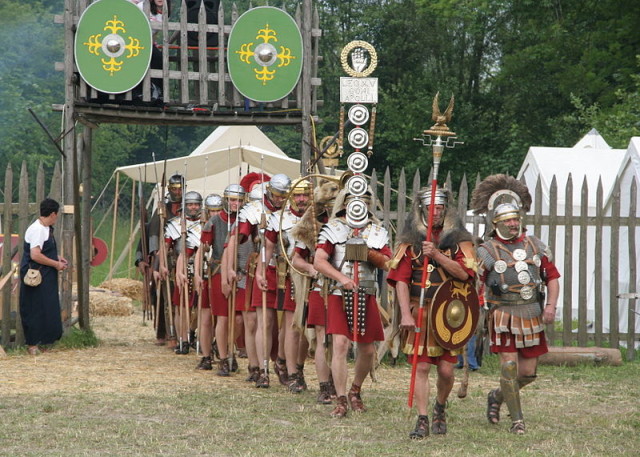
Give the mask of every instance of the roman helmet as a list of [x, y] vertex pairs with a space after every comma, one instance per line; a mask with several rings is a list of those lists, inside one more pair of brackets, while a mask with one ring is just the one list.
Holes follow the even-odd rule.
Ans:
[[[311, 196], [312, 187], [311, 182], [307, 179], [300, 179], [296, 181], [290, 191], [290, 196], [299, 195], [304, 195]], [[293, 198], [291, 198], [291, 206], [295, 211], [299, 211], [300, 209], [297, 204]]]
[[223, 208], [223, 198], [218, 194], [209, 194], [205, 199], [205, 209], [208, 211], [221, 211]]
[[185, 208], [186, 208], [186, 205], [195, 203], [200, 206], [196, 209], [192, 210], [186, 209], [187, 213], [186, 216], [191, 219], [194, 219], [200, 216], [201, 209], [202, 205], [202, 198], [201, 194], [195, 191], [190, 191], [185, 194], [184, 198]]
[[[496, 174], [486, 178], [477, 186], [472, 195], [471, 206], [475, 214], [485, 214], [488, 236], [497, 235], [501, 238], [508, 240], [518, 237], [523, 232], [522, 221], [523, 216], [530, 209], [532, 198], [525, 184], [513, 177], [502, 174]], [[517, 218], [520, 224], [517, 234], [511, 235], [505, 224], [507, 220]]]
[[184, 181], [183, 177], [178, 173], [176, 173], [170, 177], [168, 183], [168, 192], [169, 190], [168, 196], [170, 201], [175, 203], [181, 201], [181, 194], [183, 186], [183, 181]]
[[225, 188], [223, 194], [223, 205], [226, 212], [229, 212], [229, 199], [234, 198], [238, 199], [241, 203], [244, 199], [246, 194], [245, 189], [241, 185], [237, 184], [231, 184]]
[[274, 203], [273, 197], [276, 196], [286, 197], [290, 189], [291, 181], [287, 175], [283, 174], [275, 174], [271, 179], [266, 186], [266, 192], [267, 198], [272, 202], [270, 203]]
[[[426, 228], [428, 219], [429, 205], [431, 204], [432, 192], [431, 187], [426, 187], [419, 190], [417, 195], [418, 201], [418, 208], [420, 213], [419, 218]], [[441, 205], [447, 208], [449, 199], [449, 194], [446, 189], [438, 187], [437, 186], [434, 198], [433, 199], [434, 205]], [[434, 226], [438, 227], [441, 226], [444, 221], [444, 217], [439, 221], [434, 221]]]

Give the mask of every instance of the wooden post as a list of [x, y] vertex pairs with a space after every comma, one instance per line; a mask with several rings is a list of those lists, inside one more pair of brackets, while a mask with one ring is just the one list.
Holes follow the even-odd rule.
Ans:
[[[633, 177], [630, 189], [630, 205], [628, 215], [628, 240], [629, 266], [629, 292], [640, 292], [636, 290], [631, 289], [637, 286], [637, 273], [636, 269], [637, 249], [636, 240], [637, 216], [637, 183], [635, 177]], [[636, 351], [635, 346], [636, 328], [635, 323], [638, 318], [635, 310], [638, 299], [630, 299], [628, 302], [628, 320], [626, 344], [627, 344], [627, 360], [630, 361], [634, 360]]]
[[92, 181], [91, 165], [92, 153], [92, 129], [85, 126], [82, 133], [81, 167], [82, 171], [82, 203], [81, 207], [82, 233], [82, 252], [83, 274], [81, 279], [82, 285], [82, 295], [79, 288], [78, 296], [79, 300], [78, 307], [78, 316], [80, 328], [87, 331], [90, 327], [89, 304], [89, 296], [91, 268], [90, 264], [92, 251], [91, 205]]
[[596, 279], [594, 283], [595, 331], [595, 346], [602, 346], [603, 338], [602, 297], [603, 299], [602, 287], [603, 269], [602, 265], [603, 247], [603, 188], [601, 176], [600, 175], [596, 192], [596, 216], [595, 239], [595, 255], [594, 276]]
[[[58, 248], [62, 255], [69, 263], [70, 268], [63, 270], [60, 294], [62, 315], [65, 326], [69, 323], [71, 317], [72, 295], [72, 283], [74, 260], [73, 238], [74, 234], [74, 215], [72, 210], [74, 203], [74, 189], [78, 183], [74, 181], [75, 145], [75, 134], [63, 140], [63, 150], [65, 154], [63, 161], [64, 178], [63, 183], [63, 196], [61, 204], [64, 208], [70, 210], [62, 212], [62, 229], [61, 250]], [[74, 57], [74, 28], [73, 18], [76, 13], [74, 7], [75, 2], [71, 0], [65, 0], [64, 20], [65, 28], [64, 56], [65, 62], [65, 101], [63, 125], [63, 132], [74, 128], [75, 119]]]
[[[311, 146], [314, 142], [311, 125], [311, 94], [312, 90], [311, 81], [311, 73], [312, 65], [307, 64], [302, 67], [302, 98], [301, 102], [302, 116], [302, 135], [301, 156], [300, 171], [301, 175], [306, 174], [310, 162], [311, 152]], [[303, 0], [302, 7], [302, 24], [303, 50], [304, 56], [312, 56], [311, 36], [312, 10], [311, 0]]]
[[609, 292], [610, 296], [609, 300], [610, 312], [610, 346], [613, 348], [619, 348], [619, 322], [618, 301], [617, 297], [618, 293], [619, 263], [619, 242], [620, 220], [620, 183], [617, 179], [611, 194], [612, 203], [611, 212], [610, 254], [610, 288]]
[[[552, 179], [549, 191], [549, 233], [548, 246], [555, 257], [560, 255], [556, 249], [556, 242], [557, 216], [557, 182], [555, 174]], [[555, 342], [555, 328], [553, 323], [547, 326], [545, 333], [549, 344], [554, 346]]]
[[[31, 221], [31, 216], [29, 213], [29, 181], [27, 168], [25, 160], [23, 161], [20, 175], [19, 190], [19, 207], [18, 230], [19, 238], [18, 245], [19, 261], [21, 261], [24, 255], [24, 236], [28, 226]], [[24, 345], [24, 336], [19, 309], [19, 301], [16, 304], [16, 335], [15, 342], [16, 346], [20, 346]], [[37, 202], [37, 216], [39, 216], [39, 202]], [[20, 294], [16, 294], [12, 299], [16, 298]]]
[[[13, 174], [10, 162], [7, 166], [5, 174], [4, 197], [3, 227], [4, 231], [4, 239], [9, 249], [3, 249], [2, 258], [2, 270], [3, 274], [7, 274], [11, 268], [11, 238], [13, 225], [12, 216], [12, 186]], [[2, 291], [2, 326], [1, 324], [2, 335], [1, 344], [6, 347], [10, 343], [11, 321], [11, 287], [7, 286]]]
[[578, 346], [584, 347], [587, 343], [587, 281], [589, 274], [587, 267], [587, 257], [588, 241], [587, 237], [588, 211], [588, 188], [587, 179], [585, 175], [583, 182], [581, 192], [581, 206], [579, 220], [580, 224], [579, 233], [579, 248], [580, 256], [578, 262], [578, 334]]

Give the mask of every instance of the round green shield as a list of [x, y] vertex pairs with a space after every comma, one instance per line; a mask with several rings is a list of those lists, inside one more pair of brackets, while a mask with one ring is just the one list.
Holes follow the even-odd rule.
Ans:
[[83, 13], [78, 24], [74, 43], [76, 65], [83, 79], [92, 87], [101, 92], [116, 94], [126, 92], [139, 84], [147, 72], [151, 58], [152, 44], [151, 27], [145, 14], [135, 5], [127, 0], [100, 0], [90, 5]]
[[286, 12], [274, 7], [257, 7], [246, 12], [238, 18], [230, 33], [227, 58], [230, 77], [236, 89], [246, 98], [261, 102], [272, 102], [283, 98], [291, 92], [299, 80], [303, 61], [302, 37], [294, 20]]

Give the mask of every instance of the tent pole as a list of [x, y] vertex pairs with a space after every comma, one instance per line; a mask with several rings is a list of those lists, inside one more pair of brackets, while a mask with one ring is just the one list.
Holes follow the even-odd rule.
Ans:
[[[130, 218], [130, 235], [133, 231], [134, 218], [135, 200], [135, 186], [136, 182], [132, 180], [132, 192]], [[132, 254], [133, 250], [129, 249], [128, 261], [128, 265], [130, 268], [132, 261]], [[131, 279], [131, 270], [127, 267], [127, 278]]]
[[115, 235], [117, 219], [117, 215], [119, 194], [119, 181], [120, 175], [118, 172], [116, 175], [116, 180], [115, 201], [113, 215], [111, 244], [110, 265], [108, 279], [111, 280], [113, 276], [113, 266], [115, 246]]

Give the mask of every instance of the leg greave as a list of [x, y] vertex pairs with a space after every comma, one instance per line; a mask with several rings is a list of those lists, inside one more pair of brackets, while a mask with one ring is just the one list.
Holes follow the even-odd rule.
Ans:
[[521, 406], [519, 394], [519, 383], [517, 377], [517, 364], [511, 360], [502, 364], [500, 384], [505, 403], [507, 404], [512, 421], [523, 420], [523, 416]]

